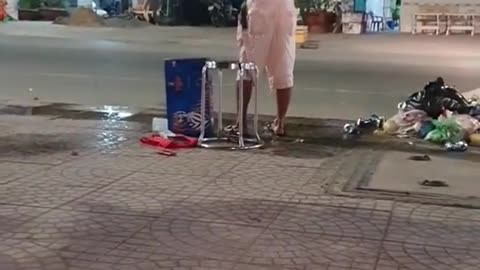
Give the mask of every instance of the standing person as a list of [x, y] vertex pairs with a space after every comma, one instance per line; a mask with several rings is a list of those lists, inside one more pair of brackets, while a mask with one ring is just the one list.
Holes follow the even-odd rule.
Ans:
[[[237, 39], [240, 49], [239, 61], [245, 63], [251, 62], [256, 64], [260, 71], [266, 70], [270, 89], [276, 93], [277, 109], [276, 117], [271, 126], [272, 131], [278, 136], [285, 136], [285, 120], [291, 98], [291, 94], [294, 84], [294, 77], [293, 73], [294, 67], [296, 49], [295, 36], [296, 22], [297, 18], [294, 0], [246, 0], [243, 5], [239, 19], [239, 23], [237, 31]], [[244, 122], [244, 127], [246, 127], [247, 111], [252, 92], [252, 77], [248, 76], [244, 83], [244, 98], [243, 102]]]

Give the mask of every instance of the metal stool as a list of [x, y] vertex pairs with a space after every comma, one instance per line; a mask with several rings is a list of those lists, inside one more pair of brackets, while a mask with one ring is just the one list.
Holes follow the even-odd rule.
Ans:
[[[258, 70], [256, 65], [252, 63], [224, 62], [207, 61], [202, 71], [201, 106], [201, 121], [200, 125], [201, 132], [198, 141], [198, 146], [205, 148], [228, 148], [234, 150], [241, 150], [254, 149], [262, 147], [263, 143], [258, 132], [258, 99], [257, 90]], [[237, 71], [239, 75], [239, 95], [237, 95], [237, 102], [239, 117], [239, 121], [238, 125], [239, 131], [238, 138], [233, 139], [231, 136], [225, 136], [223, 128], [222, 94], [223, 90], [223, 74], [224, 70]], [[207, 73], [211, 70], [217, 70], [218, 78], [218, 117], [217, 134], [213, 137], [206, 137], [206, 128], [208, 124], [206, 117], [207, 103], [207, 91], [206, 87], [208, 83], [207, 78]], [[255, 134], [253, 138], [244, 138], [243, 102], [244, 96], [243, 90], [244, 84], [244, 80], [248, 74], [252, 74], [252, 87], [254, 103], [254, 112], [253, 125]], [[229, 144], [225, 145], [211, 144], [220, 142], [229, 143], [233, 143], [233, 145]], [[213, 123], [213, 119], [210, 119], [210, 123]]]

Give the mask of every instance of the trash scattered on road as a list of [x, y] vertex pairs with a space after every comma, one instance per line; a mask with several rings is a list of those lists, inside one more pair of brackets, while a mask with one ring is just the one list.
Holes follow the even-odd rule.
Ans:
[[445, 147], [448, 151], [457, 152], [464, 152], [468, 150], [468, 145], [466, 142], [462, 141], [460, 141], [453, 143], [449, 142], [445, 143]]
[[475, 133], [477, 134], [473, 134], [469, 136], [469, 141], [471, 146], [480, 146], [480, 133]]
[[140, 141], [143, 145], [149, 146], [154, 148], [157, 150], [157, 154], [169, 156], [175, 156], [176, 154], [172, 149], [189, 148], [193, 148], [197, 146], [198, 141], [197, 139], [182, 135], [168, 136], [162, 132], [158, 134], [153, 134], [141, 138]]
[[405, 101], [401, 102], [397, 105], [398, 113], [388, 119], [374, 115], [366, 119], [360, 119], [355, 123], [349, 123], [344, 126], [344, 133], [350, 135], [359, 135], [363, 133], [369, 133], [372, 126], [378, 128], [372, 132], [377, 135], [391, 135], [403, 138], [417, 138], [421, 139], [444, 146], [447, 151], [465, 151], [469, 148], [467, 142], [471, 142], [474, 146], [480, 146], [480, 104], [478, 100], [474, 98], [467, 99], [458, 91], [454, 88], [446, 84], [443, 78], [440, 77], [435, 80], [428, 83], [424, 86], [423, 90], [411, 94]]
[[427, 180], [427, 179], [421, 182], [420, 181], [420, 185], [424, 186], [433, 187], [446, 187], [450, 186], [444, 181], [440, 180]]
[[431, 160], [430, 156], [426, 155], [417, 155], [409, 157], [409, 160], [416, 161], [431, 161]]
[[444, 144], [448, 142], [457, 142], [461, 141], [464, 137], [464, 133], [460, 125], [454, 119], [448, 118], [450, 119], [439, 120], [435, 120], [432, 122], [435, 127], [436, 128], [428, 133], [424, 139], [431, 142], [439, 144]]
[[355, 135], [360, 134], [362, 130], [366, 130], [373, 129], [373, 130], [382, 128], [385, 121], [385, 118], [374, 114], [367, 118], [359, 118], [355, 124], [346, 124], [344, 127], [344, 132], [347, 134], [351, 135]]

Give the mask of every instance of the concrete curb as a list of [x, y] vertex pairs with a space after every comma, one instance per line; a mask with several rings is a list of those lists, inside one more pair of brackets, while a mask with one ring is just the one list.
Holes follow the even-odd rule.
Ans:
[[[42, 103], [38, 102], [20, 103], [4, 102], [0, 104], [0, 114], [32, 115], [49, 116], [56, 118], [85, 119], [94, 119], [101, 120], [114, 119], [122, 121], [140, 122], [149, 125], [154, 117], [166, 118], [166, 110], [163, 108], [140, 108], [113, 106], [118, 111], [112, 112], [105, 109], [113, 107], [111, 106], [85, 106], [76, 104], [58, 103]], [[338, 136], [342, 134], [343, 127], [346, 123], [351, 121], [336, 119], [322, 119], [298, 117], [292, 117], [288, 119], [286, 128], [288, 131], [288, 137], [297, 137], [307, 139], [311, 139], [326, 138], [334, 136]], [[259, 125], [264, 126], [273, 120], [275, 116], [267, 115], [261, 115], [259, 118]], [[235, 120], [236, 114], [224, 113], [225, 124], [229, 124]], [[124, 117], [118, 117], [118, 112], [126, 112]]]
[[[393, 150], [436, 155], [445, 153], [445, 151], [441, 146], [432, 144], [419, 139], [411, 138], [406, 139], [389, 136], [377, 136], [367, 132], [359, 136], [345, 136], [343, 130], [343, 126], [347, 123], [355, 121], [335, 119], [327, 119], [296, 117], [292, 117], [288, 119], [286, 129], [288, 133], [286, 138], [281, 140], [293, 142], [299, 139], [307, 143], [320, 144], [340, 147], [349, 149], [357, 147], [376, 150], [385, 151]], [[166, 118], [166, 110], [161, 108], [132, 108], [117, 106], [120, 110], [121, 114], [106, 110], [102, 107], [83, 106], [75, 104], [57, 103], [5, 104], [0, 101], [0, 114], [32, 115], [41, 116], [50, 116], [54, 119], [65, 118], [63, 119], [86, 120], [99, 120], [135, 122], [144, 124], [146, 133], [151, 130], [152, 117]], [[480, 161], [480, 152], [478, 148], [470, 148], [463, 158]], [[273, 120], [275, 116], [267, 115], [261, 115], [259, 118], [259, 126], [262, 127]], [[235, 114], [224, 114], [224, 124], [231, 124], [236, 118]], [[272, 135], [264, 131], [263, 135], [270, 136]], [[108, 108], [113, 106], [104, 106]], [[124, 117], [120, 116], [123, 113]]]

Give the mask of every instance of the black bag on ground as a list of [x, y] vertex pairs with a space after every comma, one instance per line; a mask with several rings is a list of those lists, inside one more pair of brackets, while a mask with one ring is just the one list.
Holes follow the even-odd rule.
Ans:
[[455, 89], [445, 85], [443, 78], [439, 77], [434, 81], [428, 83], [422, 91], [412, 94], [405, 102], [405, 108], [410, 109], [416, 109], [425, 111], [429, 116], [435, 119], [439, 117], [445, 109], [461, 114], [469, 114], [472, 108], [468, 101]]

